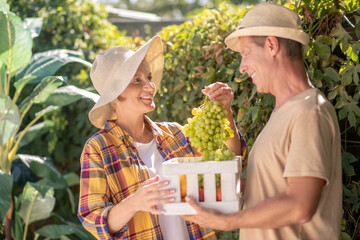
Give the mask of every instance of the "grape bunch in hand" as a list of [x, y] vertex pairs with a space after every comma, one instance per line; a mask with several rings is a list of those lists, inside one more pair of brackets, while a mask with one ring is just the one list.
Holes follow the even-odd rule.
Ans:
[[226, 117], [228, 112], [224, 109], [223, 104], [217, 101], [211, 101], [206, 96], [204, 104], [203, 104], [197, 108], [192, 108], [192, 113], [193, 117], [187, 119], [187, 123], [183, 129], [184, 134], [188, 137], [193, 146], [199, 149], [202, 154], [201, 158], [204, 161], [209, 161], [216, 160], [214, 161], [230, 160], [236, 156], [226, 145], [226, 141], [233, 137], [234, 137], [234, 132], [229, 126], [229, 122]]

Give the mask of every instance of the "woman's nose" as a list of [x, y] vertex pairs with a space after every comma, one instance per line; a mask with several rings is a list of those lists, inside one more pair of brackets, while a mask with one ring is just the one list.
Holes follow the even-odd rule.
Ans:
[[155, 82], [154, 84], [152, 81], [147, 81], [146, 85], [145, 83], [145, 88], [148, 89], [150, 89], [154, 91], [156, 88]]

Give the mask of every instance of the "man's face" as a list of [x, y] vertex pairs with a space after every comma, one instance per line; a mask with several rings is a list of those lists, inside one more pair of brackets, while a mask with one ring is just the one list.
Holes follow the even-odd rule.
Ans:
[[253, 42], [252, 38], [248, 36], [243, 36], [245, 37], [240, 37], [240, 54], [242, 57], [241, 63], [239, 69], [241, 73], [246, 73], [252, 78], [252, 82], [256, 85], [258, 92], [269, 93], [271, 89], [270, 83], [270, 61], [269, 54], [266, 50], [266, 46], [261, 47], [257, 45]]

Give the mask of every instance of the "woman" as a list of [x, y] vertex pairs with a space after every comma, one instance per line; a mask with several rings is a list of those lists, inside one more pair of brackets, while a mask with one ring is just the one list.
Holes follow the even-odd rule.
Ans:
[[[136, 52], [131, 51], [124, 47], [115, 47], [98, 54], [92, 66], [90, 76], [93, 84], [101, 97], [89, 113], [89, 118], [93, 125], [101, 129], [86, 142], [81, 158], [81, 172], [79, 206], [78, 215], [84, 227], [98, 239], [216, 239], [214, 232], [192, 223], [186, 222], [177, 216], [166, 216], [155, 206], [174, 201], [171, 195], [174, 189], [166, 189], [167, 181], [159, 181], [160, 166], [162, 162], [175, 157], [194, 156], [191, 146], [181, 131], [181, 125], [174, 123], [153, 123], [145, 114], [155, 109], [153, 98], [160, 84], [163, 68], [163, 55], [161, 37], [155, 36]], [[225, 93], [229, 95], [229, 91], [218, 86], [218, 88], [213, 87], [210, 92], [216, 97], [216, 93], [226, 102], [231, 102], [232, 96], [223, 97]], [[237, 152], [241, 150], [238, 143]]]

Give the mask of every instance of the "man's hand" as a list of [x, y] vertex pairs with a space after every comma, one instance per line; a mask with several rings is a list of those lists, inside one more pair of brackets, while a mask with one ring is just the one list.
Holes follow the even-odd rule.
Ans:
[[224, 216], [224, 214], [216, 210], [202, 207], [192, 198], [190, 196], [186, 196], [185, 198], [186, 202], [196, 210], [197, 214], [195, 215], [183, 215], [181, 216], [184, 220], [196, 223], [203, 227], [206, 227], [218, 230], [227, 231], [231, 230], [231, 225], [230, 227], [227, 223], [226, 219]]
[[220, 82], [216, 82], [209, 85], [204, 89], [202, 91], [203, 94], [207, 95], [210, 99], [214, 101], [218, 101], [224, 104], [224, 108], [228, 111], [230, 111], [231, 103], [233, 99], [234, 95], [231, 88], [225, 83]]

